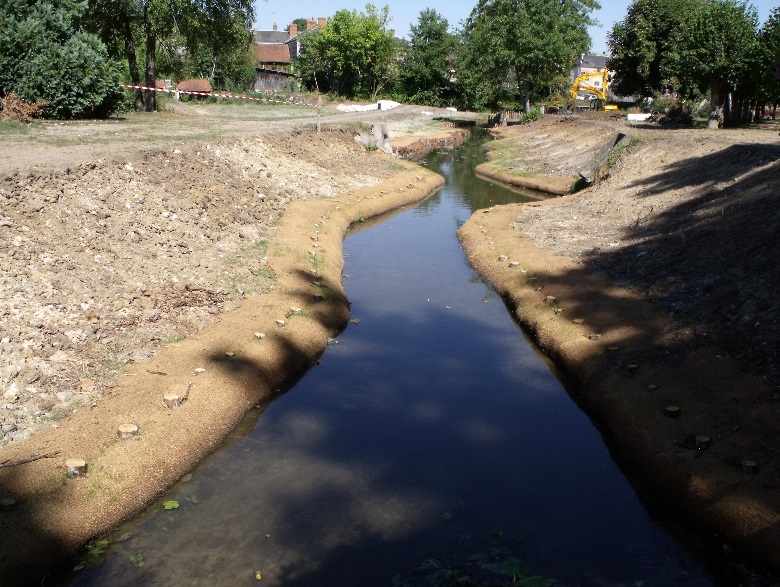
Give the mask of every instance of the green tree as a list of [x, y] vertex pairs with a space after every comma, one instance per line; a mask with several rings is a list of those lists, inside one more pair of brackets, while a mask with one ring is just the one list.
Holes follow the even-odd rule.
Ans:
[[757, 15], [753, 8], [735, 0], [635, 0], [629, 8], [626, 18], [614, 26], [609, 36], [611, 56], [607, 66], [614, 71], [612, 87], [616, 93], [649, 96], [660, 90], [663, 84], [673, 83], [680, 95], [689, 97], [700, 93], [710, 95], [709, 127], [714, 128], [739, 122], [750, 101], [754, 102], [760, 83], [761, 56], [757, 30]]
[[689, 18], [683, 19], [672, 33], [672, 43], [678, 47], [679, 53], [674, 65], [679, 77], [693, 85], [702, 92], [710, 91], [710, 109], [708, 127], [713, 128], [728, 126], [734, 122], [730, 115], [734, 111], [729, 102], [730, 94], [746, 86], [749, 90], [758, 60], [759, 47], [757, 35], [758, 19], [756, 9], [734, 0], [701, 0], [696, 2]]
[[452, 97], [453, 87], [451, 70], [453, 66], [457, 48], [456, 36], [450, 32], [447, 19], [431, 8], [426, 8], [419, 15], [417, 24], [410, 27], [410, 40], [405, 52], [400, 77], [403, 92], [415, 103], [436, 106], [445, 105]]
[[608, 35], [608, 43], [611, 55], [606, 66], [614, 73], [611, 82], [612, 92], [626, 96], [636, 94], [646, 97], [652, 96], [664, 86], [671, 83], [677, 88], [678, 83], [672, 83], [678, 72], [672, 67], [679, 60], [677, 47], [673, 44], [676, 38], [674, 32], [684, 18], [691, 12], [694, 0], [635, 0], [629, 7], [626, 17], [621, 21], [616, 23]]
[[389, 10], [387, 6], [378, 11], [375, 6], [367, 4], [365, 13], [354, 11], [341, 10], [328, 20], [327, 25], [302, 38], [299, 66], [302, 77], [309, 87], [315, 87], [321, 91], [330, 92], [349, 97], [376, 97], [386, 83], [393, 52], [393, 37], [386, 27], [389, 20]]
[[[144, 82], [147, 87], [154, 87], [157, 73], [157, 45], [162, 40], [181, 40], [189, 53], [209, 56], [211, 63], [210, 72], [216, 73], [217, 66], [222, 56], [229, 55], [238, 48], [248, 46], [249, 40], [248, 28], [254, 19], [254, 9], [252, 0], [90, 0], [95, 22], [102, 28], [104, 36], [115, 35], [122, 39], [130, 77], [133, 84], [140, 85], [141, 79], [136, 53], [136, 46], [142, 46], [145, 54]], [[136, 94], [136, 108], [152, 112], [156, 106], [155, 91], [145, 91], [141, 100], [140, 92]]]
[[120, 71], [116, 63], [109, 58], [106, 47], [98, 37], [85, 31], [82, 24], [87, 7], [86, 1], [70, 0], [43, 0], [33, 3], [22, 0], [5, 0], [0, 6], [0, 93], [4, 95], [13, 90], [28, 102], [44, 100], [48, 103], [44, 114], [57, 118], [72, 118], [108, 114], [122, 96], [119, 90]]
[[761, 59], [759, 66], [759, 73], [762, 77], [759, 91], [759, 105], [772, 105], [774, 112], [780, 103], [780, 8], [775, 8], [770, 14], [767, 20], [762, 27], [759, 36]]
[[[306, 29], [308, 19], [304, 18], [295, 18], [291, 24], [297, 25], [297, 29], [299, 33], [304, 32]], [[289, 25], [284, 29], [289, 33]]]
[[592, 11], [600, 7], [596, 0], [480, 0], [467, 19], [464, 29], [464, 49], [458, 68], [458, 76], [472, 106], [493, 106], [503, 102], [518, 102], [528, 111], [540, 94], [558, 76], [569, 71], [576, 55], [586, 52], [591, 44], [586, 27], [594, 22], [589, 16]]

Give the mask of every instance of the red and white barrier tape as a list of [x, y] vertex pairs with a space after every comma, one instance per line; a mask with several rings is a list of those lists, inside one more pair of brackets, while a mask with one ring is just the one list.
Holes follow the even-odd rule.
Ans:
[[185, 94], [226, 98], [241, 99], [270, 103], [305, 106], [316, 106], [302, 101], [269, 99], [270, 98], [262, 98], [231, 94], [193, 91], [177, 90], [172, 89], [151, 87], [127, 84], [119, 84], [124, 88], [156, 91], [175, 94]]

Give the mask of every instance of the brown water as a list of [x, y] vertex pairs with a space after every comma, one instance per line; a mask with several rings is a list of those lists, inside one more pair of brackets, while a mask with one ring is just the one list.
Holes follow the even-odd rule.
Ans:
[[[447, 186], [421, 204], [355, 227], [345, 241], [345, 283], [355, 321], [333, 343], [320, 362], [261, 413], [255, 411], [220, 450], [195, 471], [192, 480], [172, 488], [153, 508], [109, 537], [114, 543], [108, 550], [92, 547], [102, 564], [60, 577], [55, 583], [79, 585], [280, 585], [291, 586], [456, 585], [509, 585], [520, 564], [557, 584], [597, 586], [729, 584], [726, 578], [652, 516], [612, 458], [598, 430], [570, 398], [548, 361], [528, 342], [492, 289], [468, 266], [454, 232], [477, 208], [531, 198], [475, 178], [472, 167], [482, 158], [479, 143], [471, 141], [454, 153], [432, 153], [423, 163], [447, 177]], [[177, 501], [177, 509], [163, 509], [164, 501]]]

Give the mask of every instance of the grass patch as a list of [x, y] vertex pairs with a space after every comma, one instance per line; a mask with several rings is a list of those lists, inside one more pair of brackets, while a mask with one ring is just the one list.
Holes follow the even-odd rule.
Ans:
[[[236, 252], [235, 256], [226, 258], [225, 262], [227, 266], [241, 265], [240, 271], [241, 275], [233, 274], [228, 278], [231, 289], [240, 293], [264, 293], [270, 290], [275, 283], [276, 275], [272, 269], [267, 265], [268, 242], [264, 240], [257, 240]], [[248, 266], [248, 274], [243, 271]]]
[[2, 121], [0, 124], [0, 137], [4, 137], [25, 135], [29, 135], [31, 131], [31, 128], [40, 128], [43, 124], [39, 122], [35, 122], [29, 125], [24, 123], [9, 121]]
[[290, 318], [300, 317], [305, 318], [312, 318], [310, 313], [298, 308], [290, 310], [285, 317]]

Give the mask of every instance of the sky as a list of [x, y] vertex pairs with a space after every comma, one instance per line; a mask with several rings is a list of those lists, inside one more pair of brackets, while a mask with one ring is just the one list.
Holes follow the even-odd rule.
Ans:
[[[271, 30], [275, 21], [278, 25], [279, 30], [284, 30], [294, 18], [330, 17], [341, 9], [364, 11], [369, 0], [298, 0], [294, 2], [287, 0], [264, 0], [256, 2], [256, 19], [254, 27], [261, 30]], [[460, 22], [466, 19], [476, 4], [476, 0], [449, 0], [445, 2], [422, 2], [406, 0], [376, 0], [371, 3], [378, 7], [388, 5], [392, 19], [388, 28], [396, 29], [396, 36], [408, 38], [410, 24], [416, 23], [420, 12], [427, 7], [433, 8], [447, 19], [452, 28], [459, 28]], [[602, 26], [588, 28], [592, 41], [592, 52], [598, 53], [608, 52], [606, 38], [614, 23], [623, 19], [630, 4], [630, 0], [600, 0], [601, 9], [592, 13]], [[759, 19], [762, 24], [767, 18], [771, 9], [777, 6], [777, 0], [754, 0], [750, 2], [758, 11]]]

